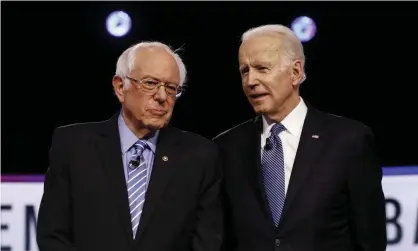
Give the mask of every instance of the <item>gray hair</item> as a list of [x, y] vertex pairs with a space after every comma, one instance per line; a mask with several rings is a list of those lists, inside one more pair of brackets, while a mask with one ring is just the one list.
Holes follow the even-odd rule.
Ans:
[[278, 34], [283, 36], [283, 43], [284, 45], [283, 52], [285, 56], [286, 63], [290, 64], [293, 60], [301, 60], [303, 73], [302, 79], [300, 82], [300, 84], [306, 80], [305, 65], [305, 57], [302, 43], [301, 42], [291, 29], [287, 28], [286, 26], [274, 24], [275, 25], [265, 25], [252, 28], [248, 30], [243, 34], [241, 38], [242, 42], [250, 39], [254, 37], [271, 34]]
[[[140, 48], [152, 47], [156, 47], [161, 48], [167, 51], [175, 60], [177, 64], [179, 70], [180, 80], [180, 87], [186, 82], [186, 77], [187, 73], [185, 65], [180, 57], [177, 53], [178, 50], [173, 50], [167, 45], [160, 42], [140, 42], [130, 47], [123, 52], [118, 59], [116, 67], [116, 75], [120, 77], [124, 77], [128, 76], [133, 69], [136, 57], [136, 51]], [[130, 84], [130, 80], [124, 83], [126, 89]]]

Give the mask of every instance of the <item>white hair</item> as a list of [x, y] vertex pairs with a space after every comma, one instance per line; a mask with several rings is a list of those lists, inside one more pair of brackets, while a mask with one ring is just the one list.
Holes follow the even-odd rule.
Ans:
[[283, 38], [283, 52], [285, 56], [286, 63], [290, 64], [295, 60], [301, 60], [303, 74], [302, 79], [300, 83], [304, 82], [306, 80], [305, 65], [305, 57], [302, 43], [298, 38], [293, 32], [292, 30], [285, 26], [281, 25], [273, 24], [275, 25], [265, 25], [249, 29], [245, 32], [244, 32], [241, 38], [242, 42], [250, 39], [254, 37], [266, 35], [271, 34], [280, 34]]
[[[116, 75], [120, 77], [125, 77], [129, 75], [134, 68], [134, 65], [136, 57], [136, 51], [141, 48], [152, 47], [156, 47], [161, 48], [167, 51], [175, 60], [177, 64], [179, 70], [180, 82], [181, 87], [186, 81], [186, 75], [187, 73], [185, 65], [180, 57], [177, 53], [178, 50], [173, 50], [167, 45], [160, 42], [153, 42], [141, 42], [134, 45], [130, 47], [123, 52], [118, 59], [116, 66]], [[124, 83], [124, 88], [128, 88], [130, 84], [130, 80]]]

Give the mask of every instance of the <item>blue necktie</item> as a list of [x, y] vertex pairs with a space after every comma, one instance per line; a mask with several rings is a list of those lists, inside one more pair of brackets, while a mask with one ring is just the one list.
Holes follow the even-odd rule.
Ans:
[[271, 130], [271, 135], [269, 139], [270, 141], [270, 145], [263, 151], [262, 160], [262, 170], [264, 187], [265, 191], [268, 201], [269, 206], [275, 226], [277, 227], [279, 223], [283, 208], [285, 200], [285, 182], [284, 161], [283, 148], [282, 143], [279, 137], [279, 133], [287, 129], [281, 124], [275, 124]]
[[140, 216], [141, 216], [142, 212], [143, 205], [145, 200], [146, 186], [147, 182], [148, 168], [146, 163], [141, 157], [147, 145], [144, 140], [138, 140], [134, 146], [135, 151], [129, 163], [128, 174], [128, 183], [127, 183], [129, 203], [131, 218], [133, 236], [135, 237], [136, 232], [138, 228]]

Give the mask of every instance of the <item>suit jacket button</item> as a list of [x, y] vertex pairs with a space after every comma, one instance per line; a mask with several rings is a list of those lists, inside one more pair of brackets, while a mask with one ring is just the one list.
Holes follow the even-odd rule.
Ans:
[[279, 247], [281, 243], [279, 239], [276, 239], [275, 242], [276, 246]]

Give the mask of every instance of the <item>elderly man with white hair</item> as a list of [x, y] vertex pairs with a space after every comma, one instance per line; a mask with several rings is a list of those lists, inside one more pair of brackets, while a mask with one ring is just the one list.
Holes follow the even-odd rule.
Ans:
[[218, 251], [221, 244], [222, 232], [222, 214], [219, 196], [221, 177], [220, 158], [218, 148], [214, 142], [192, 133], [179, 130], [169, 124], [175, 102], [184, 91], [183, 85], [186, 78], [186, 69], [180, 57], [166, 45], [158, 42], [143, 42], [126, 49], [119, 58], [113, 84], [115, 94], [121, 104], [121, 111], [108, 120], [103, 122], [76, 124], [60, 127], [54, 131], [50, 156], [50, 165], [46, 175], [43, 195], [40, 207], [37, 228], [37, 240], [40, 251], [173, 251], [184, 250], [207, 251]]
[[241, 76], [243, 90], [257, 116], [219, 135], [214, 139], [220, 147], [224, 173], [226, 193], [225, 210], [226, 227], [225, 232], [225, 250], [256, 251], [385, 251], [386, 244], [385, 200], [381, 184], [382, 172], [371, 130], [360, 122], [319, 111], [299, 96], [300, 84], [306, 79], [305, 70], [305, 58], [302, 44], [289, 28], [281, 25], [266, 25], [251, 29], [244, 33], [239, 51], [239, 69]]

